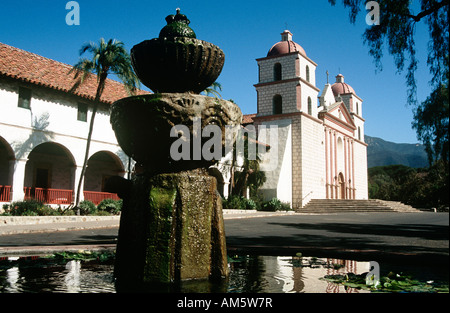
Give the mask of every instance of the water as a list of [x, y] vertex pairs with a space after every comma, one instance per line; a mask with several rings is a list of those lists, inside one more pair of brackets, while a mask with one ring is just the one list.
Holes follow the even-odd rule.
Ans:
[[[115, 288], [113, 278], [113, 265], [109, 264], [86, 264], [76, 260], [70, 261], [65, 264], [43, 264], [37, 260], [34, 262], [27, 262], [18, 266], [14, 266], [7, 269], [0, 268], [0, 292], [5, 293], [34, 293], [38, 292], [59, 293], [115, 293]], [[13, 262], [17, 258], [10, 258]]]
[[[255, 293], [367, 293], [367, 290], [347, 287], [321, 279], [326, 275], [344, 275], [348, 273], [362, 274], [368, 272], [370, 263], [357, 261], [321, 258], [282, 256], [235, 256], [229, 259], [230, 273], [228, 281], [217, 284], [213, 284], [207, 281], [192, 281], [183, 283], [166, 291], [185, 292], [217, 292], [240, 293], [248, 292]], [[114, 282], [113, 273], [114, 268], [113, 261], [103, 263], [74, 260], [62, 263], [45, 259], [27, 257], [29, 258], [9, 258], [0, 262], [0, 293], [40, 293], [44, 292], [53, 293], [116, 293], [117, 289]], [[160, 287], [154, 290], [161, 292]], [[147, 289], [149, 293], [153, 289]]]

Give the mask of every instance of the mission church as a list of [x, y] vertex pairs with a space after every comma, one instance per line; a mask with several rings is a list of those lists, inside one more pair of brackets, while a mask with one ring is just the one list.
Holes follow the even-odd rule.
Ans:
[[316, 63], [308, 57], [304, 49], [292, 39], [292, 33], [287, 30], [281, 34], [281, 41], [273, 45], [265, 57], [257, 59], [259, 75], [259, 81], [255, 86], [257, 93], [257, 113], [244, 118], [251, 119], [259, 134], [273, 126], [278, 127], [277, 149], [270, 149], [263, 159], [275, 159], [279, 162], [274, 170], [266, 172], [267, 180], [260, 190], [265, 200], [275, 197], [285, 202], [289, 202], [293, 208], [302, 208], [312, 199], [368, 199], [367, 158], [367, 145], [364, 141], [364, 119], [362, 113], [362, 100], [351, 86], [345, 82], [342, 74], [336, 75], [336, 83], [330, 84], [328, 80], [321, 93], [316, 84]]
[[[263, 163], [268, 160], [277, 160], [276, 165], [266, 172], [267, 180], [260, 190], [265, 200], [275, 197], [290, 204], [295, 209], [302, 208], [313, 199], [368, 199], [367, 164], [367, 145], [364, 141], [364, 120], [362, 114], [362, 100], [340, 74], [336, 76], [336, 82], [332, 85], [327, 82], [321, 93], [315, 82], [317, 64], [308, 57], [304, 49], [292, 40], [292, 34], [286, 30], [281, 34], [282, 40], [274, 45], [265, 57], [258, 59], [259, 81], [255, 86], [257, 93], [257, 113], [244, 116], [243, 125], [253, 124], [260, 135], [275, 125], [278, 131], [276, 140], [266, 142], [271, 148], [263, 155]], [[75, 186], [80, 177], [85, 152], [86, 138], [96, 87], [96, 78], [93, 74], [85, 84], [73, 92], [73, 78], [69, 73], [71, 66], [13, 47], [0, 43], [0, 203], [35, 198], [47, 204], [68, 205], [72, 203]], [[128, 95], [119, 82], [108, 79], [96, 119], [87, 172], [82, 187], [82, 198], [98, 202], [105, 198], [118, 197], [105, 191], [104, 182], [111, 176], [131, 177], [133, 162], [121, 150], [110, 125], [109, 116], [110, 104]], [[216, 167], [209, 172], [218, 179], [218, 191], [226, 198], [230, 181], [229, 171], [221, 171]]]

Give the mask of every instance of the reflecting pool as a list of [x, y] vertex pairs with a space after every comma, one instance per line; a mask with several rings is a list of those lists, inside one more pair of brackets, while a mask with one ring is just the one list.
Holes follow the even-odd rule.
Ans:
[[[322, 278], [329, 275], [344, 275], [351, 273], [358, 275], [365, 275], [370, 269], [370, 263], [350, 260], [293, 256], [233, 256], [229, 258], [230, 275], [228, 280], [219, 284], [206, 281], [188, 281], [176, 286], [171, 286], [165, 289], [160, 286], [153, 288], [146, 286], [127, 291], [152, 292], [196, 292], [259, 293], [366, 293], [371, 291], [358, 288], [353, 288], [331, 282]], [[115, 293], [119, 290], [114, 281], [113, 273], [114, 267], [114, 260], [99, 261], [67, 260], [63, 262], [48, 258], [34, 257], [19, 258], [14, 257], [0, 259], [0, 293], [40, 293], [44, 292], [53, 293]]]

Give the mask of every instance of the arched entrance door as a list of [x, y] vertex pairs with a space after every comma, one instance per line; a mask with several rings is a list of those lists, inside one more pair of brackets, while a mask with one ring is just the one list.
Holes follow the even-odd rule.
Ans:
[[339, 173], [338, 181], [340, 193], [339, 191], [339, 198], [342, 199], [346, 199], [346, 191], [345, 180], [343, 174], [341, 173], [343, 172]]

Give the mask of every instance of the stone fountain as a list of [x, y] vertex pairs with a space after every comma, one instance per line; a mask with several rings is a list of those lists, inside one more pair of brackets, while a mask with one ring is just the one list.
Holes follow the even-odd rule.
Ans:
[[[111, 123], [119, 144], [127, 155], [133, 158], [142, 170], [132, 180], [116, 179], [109, 183], [123, 200], [115, 267], [115, 277], [117, 282], [131, 285], [143, 283], [168, 283], [194, 279], [226, 278], [228, 274], [225, 234], [221, 198], [216, 189], [216, 179], [208, 174], [208, 168], [216, 163], [217, 159], [204, 158], [200, 151], [196, 151], [195, 142], [202, 146], [208, 138], [200, 135], [199, 130], [214, 124], [221, 129], [220, 143], [223, 148], [227, 142], [225, 127], [240, 127], [242, 114], [238, 106], [231, 102], [198, 94], [214, 83], [221, 73], [225, 58], [223, 51], [213, 44], [197, 39], [193, 30], [189, 27], [190, 21], [177, 8], [177, 13], [166, 18], [167, 24], [161, 31], [158, 38], [144, 41], [131, 49], [132, 65], [141, 82], [155, 93], [125, 98], [114, 103], [111, 109]], [[185, 158], [173, 158], [173, 144], [183, 140], [191, 148]]]

